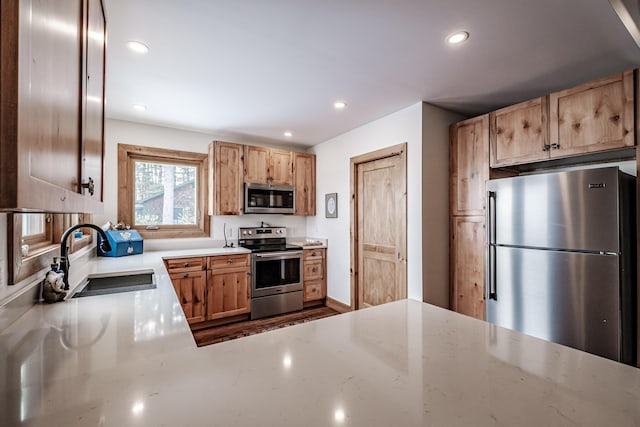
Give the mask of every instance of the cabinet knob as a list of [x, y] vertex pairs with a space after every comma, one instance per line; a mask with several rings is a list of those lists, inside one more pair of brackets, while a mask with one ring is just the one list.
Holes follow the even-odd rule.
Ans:
[[185, 262], [183, 265], [184, 267], [188, 267], [189, 266], [189, 262]]
[[188, 278], [189, 276], [189, 274], [188, 273], [184, 273], [183, 278]]
[[315, 251], [314, 250], [311, 254], [311, 256], [316, 256], [317, 255]]
[[317, 272], [317, 267], [314, 267], [312, 270], [312, 272]]
[[550, 145], [546, 144], [542, 146], [544, 147], [543, 148], [542, 151], [547, 152], [545, 151], [549, 151], [550, 147]]
[[227, 264], [230, 264], [234, 261], [232, 259], [227, 259]]
[[83, 189], [87, 189], [90, 195], [93, 196], [94, 194], [95, 185], [94, 184], [94, 180], [90, 177], [89, 177], [87, 182], [81, 184], [81, 186]]

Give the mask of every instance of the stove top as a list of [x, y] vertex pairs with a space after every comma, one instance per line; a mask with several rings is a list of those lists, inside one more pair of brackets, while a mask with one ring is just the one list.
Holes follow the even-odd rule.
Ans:
[[274, 252], [285, 251], [302, 250], [302, 246], [286, 244], [286, 227], [241, 227], [238, 232], [239, 238], [239, 245], [256, 253], [261, 252]]

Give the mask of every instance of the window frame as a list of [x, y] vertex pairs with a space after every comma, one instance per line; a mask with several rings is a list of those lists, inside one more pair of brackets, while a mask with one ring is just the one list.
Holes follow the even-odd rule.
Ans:
[[[208, 213], [208, 199], [207, 195], [208, 175], [208, 154], [125, 144], [118, 144], [118, 221], [132, 226], [144, 239], [210, 237], [210, 223]], [[135, 161], [142, 161], [181, 165], [195, 166], [197, 170], [196, 190], [197, 204], [196, 225], [185, 225], [179, 224], [150, 226], [142, 226], [138, 228], [135, 224]]]
[[[52, 244], [53, 241], [52, 238], [53, 219], [51, 214], [43, 213], [44, 217], [44, 230], [42, 233], [31, 235], [26, 235], [26, 236], [22, 234], [22, 228], [20, 228], [21, 240], [25, 244], [29, 245], [30, 251]], [[23, 215], [36, 215], [36, 213], [24, 213]], [[21, 216], [20, 221], [22, 226], [22, 218]]]
[[[24, 213], [8, 213], [7, 218], [7, 236], [11, 236], [7, 239], [8, 265], [8, 285], [14, 285], [48, 267], [53, 263], [53, 258], [60, 256], [59, 250], [60, 242], [63, 232], [69, 227], [78, 223], [91, 222], [93, 217], [88, 214], [78, 214], [77, 221], [73, 221], [72, 214], [61, 214], [45, 213], [49, 219], [46, 225], [48, 229], [48, 240], [43, 240], [33, 245], [25, 241], [30, 247], [27, 255], [23, 257], [21, 249], [23, 239], [22, 232], [22, 221]], [[80, 238], [73, 237], [68, 240], [69, 254], [89, 245], [93, 242], [93, 231], [89, 229], [78, 229], [84, 233]]]

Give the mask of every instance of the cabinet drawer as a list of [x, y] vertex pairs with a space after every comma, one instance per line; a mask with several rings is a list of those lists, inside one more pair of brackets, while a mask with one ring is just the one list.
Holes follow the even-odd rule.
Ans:
[[303, 275], [304, 281], [313, 280], [318, 280], [323, 278], [323, 259], [317, 259], [319, 260], [304, 261], [303, 271]]
[[312, 281], [305, 281], [304, 286], [304, 302], [308, 301], [320, 299], [325, 297], [323, 289], [323, 280], [314, 280]]
[[325, 249], [305, 249], [303, 252], [304, 261], [309, 260], [323, 259], [324, 255]]
[[237, 267], [249, 266], [249, 254], [241, 254], [239, 255], [224, 255], [214, 256], [208, 257], [208, 269], [219, 269]]
[[205, 261], [204, 257], [190, 257], [188, 258], [166, 259], [165, 262], [166, 267], [169, 273], [181, 272], [188, 271], [199, 271], [205, 269]]

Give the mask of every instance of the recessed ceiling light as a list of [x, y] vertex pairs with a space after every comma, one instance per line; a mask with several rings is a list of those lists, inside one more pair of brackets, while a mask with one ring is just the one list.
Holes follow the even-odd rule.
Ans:
[[452, 34], [447, 37], [447, 42], [452, 45], [459, 44], [465, 41], [469, 38], [469, 33], [465, 31], [459, 31]]
[[148, 53], [149, 49], [149, 47], [143, 43], [138, 41], [137, 41], [132, 40], [127, 42], [127, 47], [128, 45], [129, 49], [135, 52], [144, 54]]
[[347, 104], [343, 101], [336, 101], [334, 104], [334, 108], [340, 110], [345, 108]]
[[292, 132], [290, 131], [285, 131], [284, 134], [285, 137], [292, 137]]
[[146, 111], [147, 107], [145, 105], [139, 104], [133, 104], [133, 108], [137, 111], [143, 112]]

